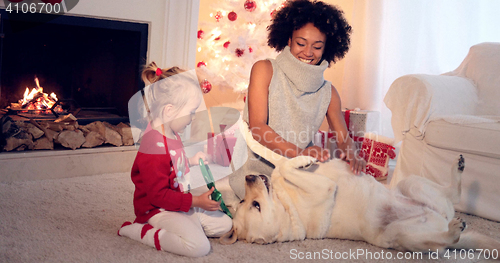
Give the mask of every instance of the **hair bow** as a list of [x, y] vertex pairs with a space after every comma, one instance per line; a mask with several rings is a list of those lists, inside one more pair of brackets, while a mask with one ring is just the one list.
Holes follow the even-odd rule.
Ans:
[[156, 75], [159, 76], [162, 74], [162, 69], [161, 68], [157, 68], [156, 71]]

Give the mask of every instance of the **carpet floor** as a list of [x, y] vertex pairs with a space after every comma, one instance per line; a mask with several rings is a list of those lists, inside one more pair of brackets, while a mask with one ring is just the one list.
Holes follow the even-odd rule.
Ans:
[[[60, 179], [6, 183], [0, 184], [0, 262], [164, 262], [283, 262], [312, 261], [308, 258], [324, 261], [333, 261], [340, 258], [342, 262], [407, 262], [407, 259], [398, 259], [398, 256], [414, 257], [419, 255], [398, 254], [398, 251], [379, 248], [364, 242], [334, 239], [310, 240], [263, 245], [251, 244], [239, 241], [232, 245], [221, 245], [217, 239], [210, 239], [211, 251], [207, 256], [195, 259], [179, 256], [166, 252], [161, 252], [128, 238], [118, 236], [117, 232], [123, 222], [134, 220], [132, 201], [134, 187], [130, 179], [129, 173], [120, 173]], [[469, 230], [474, 230], [500, 240], [500, 223], [461, 213], [456, 214], [467, 222]], [[478, 253], [470, 254], [464, 258], [463, 253], [450, 251], [449, 258], [433, 259], [434, 254], [423, 254], [419, 262], [479, 262]]]

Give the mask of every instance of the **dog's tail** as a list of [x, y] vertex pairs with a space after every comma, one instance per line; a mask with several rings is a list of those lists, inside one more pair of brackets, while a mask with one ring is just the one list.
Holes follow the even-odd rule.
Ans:
[[466, 231], [461, 234], [458, 242], [450, 246], [449, 248], [456, 249], [468, 249], [481, 250], [485, 251], [487, 250], [490, 252], [496, 251], [495, 253], [500, 252], [500, 241], [485, 235], [472, 231]]
[[271, 163], [276, 166], [280, 163], [288, 159], [288, 158], [277, 153], [264, 146], [255, 140], [250, 130], [249, 129], [248, 124], [244, 121], [240, 121], [239, 128], [248, 146], [252, 151]]

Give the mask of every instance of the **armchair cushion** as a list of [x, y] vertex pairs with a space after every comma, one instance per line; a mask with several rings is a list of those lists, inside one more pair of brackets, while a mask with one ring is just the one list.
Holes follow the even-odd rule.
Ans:
[[457, 115], [449, 118], [442, 118], [430, 121], [427, 127], [424, 140], [428, 145], [439, 148], [446, 149], [462, 153], [468, 153], [488, 157], [500, 159], [500, 148], [497, 146], [500, 141], [500, 117], [489, 116], [484, 118], [482, 117]]
[[396, 141], [402, 140], [405, 134], [411, 130], [414, 136], [421, 139], [423, 138], [426, 126], [430, 120], [436, 117], [445, 115], [458, 114], [469, 115], [474, 114], [477, 102], [477, 90], [473, 83], [468, 79], [462, 77], [437, 75], [414, 74], [403, 76], [395, 80], [392, 84], [384, 99], [385, 104], [392, 111], [392, 119], [391, 121]]

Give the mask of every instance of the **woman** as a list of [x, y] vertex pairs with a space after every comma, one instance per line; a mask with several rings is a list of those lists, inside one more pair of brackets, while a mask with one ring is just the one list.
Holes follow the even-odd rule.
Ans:
[[[324, 70], [331, 64], [343, 58], [349, 47], [351, 28], [343, 16], [343, 12], [332, 6], [319, 1], [296, 0], [288, 2], [286, 6], [278, 11], [269, 27], [268, 45], [280, 53], [276, 59], [260, 60], [253, 65], [251, 73], [244, 119], [248, 122], [254, 138], [268, 148], [290, 158], [302, 155], [312, 156], [323, 162], [330, 158], [329, 151], [313, 145], [312, 140], [326, 116], [330, 129], [336, 134], [337, 144], [342, 153], [342, 158], [349, 162], [353, 172], [357, 174], [365, 168], [366, 162], [355, 155], [355, 145], [348, 133], [341, 109], [340, 96], [331, 83], [323, 78]], [[274, 167], [250, 151], [249, 157], [244, 165], [229, 177], [230, 184], [238, 197], [244, 198], [244, 177], [248, 174], [262, 174], [270, 176]]]

